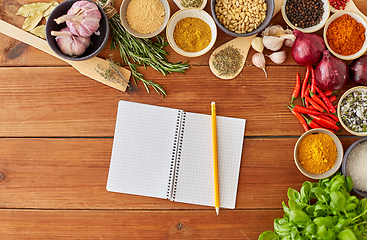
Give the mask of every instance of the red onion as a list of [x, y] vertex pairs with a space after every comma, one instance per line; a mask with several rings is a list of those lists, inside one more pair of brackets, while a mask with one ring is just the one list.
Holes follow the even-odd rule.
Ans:
[[350, 78], [355, 84], [359, 85], [363, 85], [367, 86], [367, 56], [365, 55], [353, 61], [349, 69], [350, 77]]
[[293, 58], [297, 64], [304, 66], [316, 64], [322, 57], [322, 53], [325, 49], [325, 44], [323, 38], [315, 34], [306, 34], [296, 29], [292, 31], [296, 37], [296, 39], [292, 46], [292, 51], [291, 51]]
[[323, 56], [320, 62], [315, 69], [315, 80], [317, 85], [322, 89], [326, 91], [334, 91], [338, 90], [342, 88], [346, 82], [348, 78], [348, 72], [347, 65], [341, 60], [335, 57], [331, 56], [328, 50], [323, 51]]

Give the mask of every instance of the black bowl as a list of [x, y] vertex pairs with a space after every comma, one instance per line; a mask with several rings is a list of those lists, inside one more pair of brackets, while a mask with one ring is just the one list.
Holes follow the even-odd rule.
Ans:
[[270, 22], [273, 16], [274, 12], [275, 5], [274, 0], [266, 0], [267, 6], [267, 10], [266, 17], [262, 23], [256, 29], [251, 32], [246, 33], [242, 34], [236, 33], [232, 31], [231, 31], [223, 26], [218, 19], [215, 13], [215, 6], [216, 0], [211, 0], [211, 10], [212, 16], [216, 23], [219, 28], [223, 31], [229, 35], [236, 37], [244, 37], [251, 36], [257, 34], [265, 29]]
[[73, 60], [77, 61], [84, 60], [91, 58], [99, 54], [103, 49], [107, 43], [109, 35], [109, 23], [106, 15], [103, 9], [97, 4], [92, 1], [86, 0], [97, 5], [102, 17], [100, 21], [100, 25], [97, 31], [101, 32], [99, 35], [93, 34], [90, 36], [91, 44], [82, 55], [74, 57], [62, 53], [58, 46], [56, 42], [55, 36], [51, 36], [51, 31], [58, 31], [66, 27], [66, 23], [58, 24], [53, 20], [57, 18], [67, 13], [67, 12], [75, 2], [80, 0], [67, 0], [58, 5], [52, 12], [49, 17], [46, 24], [46, 38], [49, 45], [54, 52], [61, 57], [68, 60]]
[[[346, 166], [348, 157], [350, 153], [356, 145], [361, 144], [359, 143], [367, 142], [367, 137], [365, 138], [363, 138], [355, 142], [350, 146], [349, 147], [345, 153], [344, 156], [341, 168], [341, 171], [344, 176], [347, 176], [346, 171]], [[366, 198], [367, 196], [367, 192], [360, 191], [354, 188], [353, 187], [353, 191], [362, 197]]]

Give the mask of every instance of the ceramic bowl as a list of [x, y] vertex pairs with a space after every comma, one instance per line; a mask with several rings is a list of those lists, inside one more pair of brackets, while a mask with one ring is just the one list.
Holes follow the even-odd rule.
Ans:
[[267, 10], [266, 17], [263, 21], [256, 29], [251, 32], [246, 33], [242, 34], [231, 31], [222, 25], [222, 24], [217, 17], [215, 13], [215, 5], [217, 0], [211, 0], [211, 10], [212, 16], [215, 22], [220, 29], [227, 34], [236, 37], [245, 37], [255, 35], [261, 32], [267, 27], [271, 20], [273, 16], [274, 10], [275, 5], [274, 0], [264, 0], [267, 4]]
[[305, 33], [310, 33], [315, 32], [319, 30], [324, 26], [328, 19], [330, 15], [330, 7], [329, 0], [321, 0], [323, 3], [324, 12], [322, 16], [322, 20], [316, 25], [311, 27], [306, 28], [302, 28], [298, 27], [291, 23], [286, 14], [285, 8], [287, 1], [288, 0], [284, 0], [282, 5], [281, 10], [282, 16], [287, 25], [293, 29], [296, 29]]
[[[330, 52], [335, 56], [341, 59], [346, 60], [353, 60], [360, 57], [361, 56], [366, 52], [367, 48], [367, 42], [365, 39], [365, 41], [361, 49], [356, 53], [352, 55], [347, 55], [349, 56], [342, 55], [335, 52], [333, 50], [329, 45], [327, 39], [327, 30], [331, 22], [332, 22], [337, 18], [345, 14], [349, 15], [353, 18], [359, 23], [362, 23], [367, 30], [367, 23], [365, 19], [357, 13], [349, 11], [338, 11], [330, 17], [328, 21], [326, 23], [324, 29], [323, 36], [325, 43], [325, 44]], [[366, 40], [367, 38], [367, 31], [365, 31], [365, 38]]]
[[123, 27], [132, 35], [138, 38], [151, 38], [161, 33], [164, 29], [165, 28], [170, 17], [170, 6], [167, 0], [159, 0], [163, 6], [164, 8], [165, 14], [164, 19], [162, 24], [156, 31], [149, 33], [146, 34], [140, 33], [131, 28], [127, 20], [126, 14], [128, 5], [132, 1], [130, 0], [124, 0], [121, 5], [120, 8], [120, 16]]
[[[317, 128], [319, 129], [312, 129], [304, 133], [298, 140], [295, 146], [294, 151], [294, 157], [295, 163], [300, 172], [306, 176], [313, 179], [321, 179], [326, 178], [332, 175], [336, 172], [337, 172], [340, 167], [342, 163], [343, 155], [343, 148], [341, 142], [337, 136], [333, 133], [332, 132], [325, 129]], [[307, 136], [311, 134], [317, 134], [319, 133], [323, 133], [328, 135], [333, 139], [336, 146], [337, 152], [337, 157], [334, 166], [329, 170], [321, 174], [318, 174], [307, 171], [301, 164], [298, 158], [298, 151], [300, 142]]]
[[[107, 43], [109, 35], [109, 23], [106, 15], [103, 9], [97, 4], [98, 8], [101, 13], [102, 17], [100, 21], [100, 26], [97, 31], [100, 35], [92, 34], [90, 38], [91, 44], [82, 55], [75, 57], [69, 56], [62, 53], [58, 46], [56, 42], [55, 36], [51, 36], [51, 31], [58, 31], [65, 27], [66, 27], [66, 23], [58, 24], [53, 20], [55, 19], [67, 13], [67, 12], [75, 2], [80, 0], [68, 0], [61, 3], [53, 10], [48, 19], [46, 23], [46, 38], [48, 43], [50, 47], [56, 54], [65, 59], [79, 61], [88, 59], [96, 56], [103, 50]], [[93, 1], [87, 0], [91, 2], [95, 4]]]
[[[196, 8], [186, 8], [176, 12], [170, 19], [167, 25], [166, 32], [167, 39], [170, 45], [175, 51], [181, 55], [188, 57], [197, 57], [202, 55], [206, 53], [214, 46], [217, 36], [217, 29], [214, 21], [210, 15], [206, 11]], [[187, 17], [199, 18], [208, 24], [211, 30], [211, 40], [208, 46], [202, 50], [197, 52], [187, 52], [178, 47], [175, 41], [173, 36], [176, 25], [180, 20]]]
[[355, 91], [363, 91], [367, 93], [367, 87], [365, 86], [356, 86], [346, 91], [340, 98], [338, 104], [337, 111], [339, 120], [344, 129], [350, 133], [354, 135], [361, 136], [367, 136], [367, 132], [357, 132], [350, 129], [346, 124], [341, 115], [341, 108], [343, 105], [344, 104], [343, 101], [347, 95], [348, 96], [351, 93]]
[[[180, 9], [182, 9], [187, 8], [185, 7], [181, 4], [182, 0], [173, 0], [178, 7]], [[207, 0], [202, 0], [202, 2], [201, 6], [200, 6], [196, 8], [203, 9], [204, 9], [207, 3]]]
[[[343, 160], [342, 167], [341, 166], [341, 171], [344, 176], [347, 176], [347, 171], [346, 171], [348, 163], [348, 157], [352, 150], [359, 144], [365, 142], [367, 142], [367, 138], [363, 138], [355, 142], [350, 146], [349, 147], [345, 153]], [[361, 196], [365, 198], [367, 197], [367, 192], [365, 192], [358, 190], [354, 188], [353, 187], [353, 191], [360, 195]], [[352, 178], [353, 181], [353, 176], [351, 176]], [[367, 162], [366, 163], [367, 165]]]

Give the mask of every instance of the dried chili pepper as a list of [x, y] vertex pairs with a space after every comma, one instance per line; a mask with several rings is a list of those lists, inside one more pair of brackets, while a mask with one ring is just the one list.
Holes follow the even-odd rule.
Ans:
[[338, 117], [333, 114], [327, 113], [324, 114], [329, 117], [335, 121], [335, 122], [339, 122], [339, 121]]
[[291, 108], [291, 107], [287, 105], [288, 108], [290, 109], [294, 116], [296, 116], [298, 120], [299, 120], [302, 125], [302, 126], [306, 132], [309, 130], [308, 126], [305, 119], [302, 116], [299, 112], [295, 111], [294, 112], [294, 108]]
[[315, 74], [314, 69], [311, 65], [310, 69], [311, 67], [311, 93], [316, 93], [316, 92], [315, 86], [316, 88]]
[[300, 106], [301, 105], [290, 104], [290, 107], [295, 111], [306, 114], [311, 114], [318, 115], [322, 114], [322, 113], [316, 110], [314, 110]]
[[312, 100], [313, 100], [319, 105], [327, 112], [330, 113], [329, 109], [326, 105], [316, 94], [312, 93], [310, 93]]
[[305, 96], [305, 100], [306, 100], [314, 107], [320, 112], [324, 112], [324, 109], [318, 104], [316, 102], [306, 95]]
[[318, 92], [321, 98], [327, 106], [329, 109], [330, 113], [335, 113], [336, 111], [334, 107], [327, 96], [325, 95], [323, 91], [316, 86], [315, 87], [316, 91]]
[[320, 128], [328, 130], [334, 133], [335, 133], [335, 130], [329, 129], [324, 127], [320, 125], [315, 121], [313, 120], [315, 119], [310, 119], [305, 116], [302, 113], [302, 115], [306, 121], [306, 122], [310, 128], [314, 129], [316, 128]]
[[331, 103], [335, 101], [337, 98], [334, 94], [333, 96], [329, 97], [329, 100]]
[[305, 105], [304, 98], [305, 93], [307, 85], [308, 85], [308, 80], [310, 71], [310, 67], [308, 64], [307, 67], [305, 77], [302, 85], [301, 94], [301, 98], [303, 105]]
[[299, 94], [301, 85], [301, 82], [299, 73], [297, 73], [296, 78], [296, 82], [292, 95], [291, 102], [292, 104], [295, 99], [296, 99]]
[[309, 116], [313, 118], [317, 123], [326, 128], [336, 130], [334, 131], [338, 131], [340, 128], [333, 122], [325, 119], [317, 115], [308, 114], [310, 115]]

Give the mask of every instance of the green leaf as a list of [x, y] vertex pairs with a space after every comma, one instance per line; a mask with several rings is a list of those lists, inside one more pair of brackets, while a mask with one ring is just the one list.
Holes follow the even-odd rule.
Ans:
[[294, 226], [294, 224], [290, 222], [283, 222], [278, 219], [274, 221], [274, 232], [278, 235], [282, 237], [286, 236], [286, 235], [290, 234], [291, 231]]
[[332, 229], [328, 229], [324, 226], [326, 225], [322, 225], [322, 226], [318, 228], [317, 235], [320, 237], [317, 239], [328, 240], [335, 240], [336, 238], [335, 233]]
[[17, 12], [16, 15], [21, 15], [19, 16], [27, 17], [38, 12], [42, 12], [42, 16], [43, 16], [43, 12], [47, 10], [54, 2], [46, 3], [45, 3], [39, 2], [41, 3], [36, 3], [26, 4], [21, 7]]
[[291, 231], [291, 236], [292, 240], [303, 240], [301, 237], [299, 232], [297, 228], [295, 227], [293, 227]]
[[306, 235], [311, 236], [315, 235], [317, 231], [317, 225], [315, 223], [311, 222], [306, 226], [305, 230], [306, 234]]
[[259, 236], [258, 240], [279, 240], [279, 239], [276, 234], [275, 232], [271, 231], [266, 231], [262, 233]]
[[311, 191], [312, 192], [315, 194], [316, 199], [320, 201], [321, 202], [327, 202], [329, 199], [329, 194], [321, 187], [314, 187], [316, 188], [312, 188]]
[[338, 191], [341, 186], [343, 186], [345, 181], [344, 182], [344, 177], [339, 177], [337, 178], [333, 181], [332, 182], [330, 187], [330, 191]]
[[307, 181], [303, 183], [300, 191], [301, 197], [301, 201], [305, 203], [309, 203], [310, 199], [310, 195], [312, 187], [312, 183], [308, 181]]
[[334, 207], [344, 212], [346, 211], [347, 203], [346, 197], [341, 192], [337, 191], [334, 191], [330, 193], [331, 201], [334, 205]]
[[289, 214], [289, 219], [294, 222], [299, 226], [306, 226], [308, 222], [312, 221], [311, 220], [307, 213], [306, 213], [300, 209], [295, 209], [297, 210], [291, 210]]
[[346, 227], [349, 226], [350, 220], [350, 219], [343, 218], [339, 218], [338, 222], [335, 226], [334, 228], [335, 232], [338, 232], [342, 230]]
[[347, 203], [346, 210], [348, 212], [355, 210], [357, 208], [357, 204], [353, 203]]
[[337, 223], [338, 222], [338, 218], [335, 218], [331, 216], [328, 216], [324, 217], [318, 217], [314, 219], [315, 224], [319, 226], [322, 226], [323, 225], [328, 228], [334, 227]]
[[299, 207], [297, 203], [294, 199], [289, 199], [288, 201], [288, 205], [291, 210], [299, 209]]
[[282, 203], [283, 207], [283, 211], [287, 214], [289, 214], [290, 208], [287, 206], [286, 205], [284, 201]]
[[353, 181], [351, 177], [352, 176], [347, 176], [346, 178], [345, 185], [346, 191], [349, 192], [353, 189]]
[[338, 240], [357, 240], [356, 236], [355, 235], [351, 229], [345, 229], [339, 233], [338, 236]]
[[291, 188], [289, 188], [287, 194], [288, 198], [291, 199], [295, 200], [299, 200], [301, 196], [299, 192], [298, 191]]

